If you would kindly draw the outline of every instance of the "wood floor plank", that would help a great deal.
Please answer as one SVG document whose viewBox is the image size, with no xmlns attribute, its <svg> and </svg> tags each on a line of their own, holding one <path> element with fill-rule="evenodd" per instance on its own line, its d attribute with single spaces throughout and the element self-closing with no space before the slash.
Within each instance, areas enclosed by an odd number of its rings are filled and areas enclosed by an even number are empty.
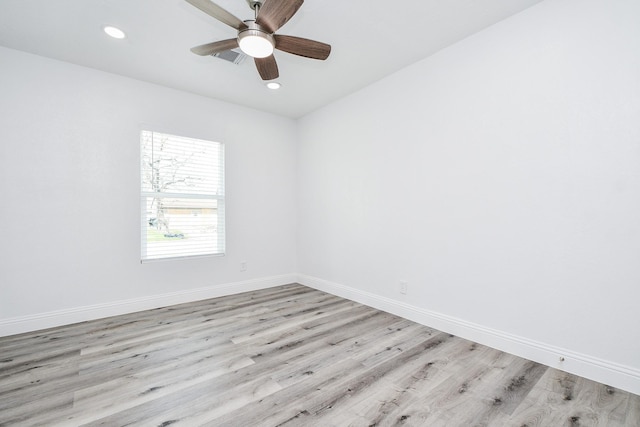
<svg viewBox="0 0 640 427">
<path fill-rule="evenodd" d="M 534 363 L 348 300 L 296 284 L 167 307 L 7 337 L 0 338 L 0 426 L 197 426 L 448 426 L 575 426 L 640 427 L 640 396 Z"/>
<path fill-rule="evenodd" d="M 417 402 L 420 394 L 427 393 L 440 385 L 445 381 L 452 381 L 453 374 L 442 368 L 447 365 L 440 362 L 456 352 L 461 348 L 468 348 L 467 342 L 456 337 L 448 336 L 446 342 L 432 349 L 425 354 L 406 363 L 390 374 L 385 380 L 389 383 L 388 387 L 384 387 L 377 395 L 366 394 L 366 398 L 354 406 L 354 411 L 371 425 L 391 425 L 408 423 L 410 416 L 406 414 L 406 409 Z"/>
<path fill-rule="evenodd" d="M 278 392 L 259 400 L 252 405 L 253 410 L 249 411 L 243 408 L 230 412 L 210 421 L 207 425 L 211 427 L 228 425 L 249 426 L 276 426 L 295 421 L 296 424 L 306 418 L 307 410 L 307 402 L 315 396 L 320 395 L 329 387 L 333 387 L 338 381 L 364 368 L 359 362 L 347 358 L 335 364 L 331 365 L 319 375 L 310 375 L 306 381 L 297 382 L 285 388 Z M 305 425 L 303 422 L 297 425 Z"/>
<path fill-rule="evenodd" d="M 640 427 L 640 395 L 629 394 L 629 397 L 624 424 L 619 425 L 627 425 L 635 427 Z"/>
<path fill-rule="evenodd" d="M 355 377 L 342 381 L 329 392 L 324 393 L 316 399 L 310 401 L 307 411 L 314 416 L 324 417 L 336 412 L 348 405 L 353 395 L 361 395 L 366 393 L 373 388 L 386 385 L 379 381 L 387 376 L 394 370 L 398 368 L 414 358 L 442 344 L 450 335 L 441 333 L 437 335 L 429 337 L 418 344 L 401 352 L 396 356 L 370 368 Z"/>
</svg>

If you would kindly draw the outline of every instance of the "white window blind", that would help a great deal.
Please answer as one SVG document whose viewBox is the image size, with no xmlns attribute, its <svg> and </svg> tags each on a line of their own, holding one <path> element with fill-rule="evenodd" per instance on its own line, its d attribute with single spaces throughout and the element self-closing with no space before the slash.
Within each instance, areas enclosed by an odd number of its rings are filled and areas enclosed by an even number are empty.
<svg viewBox="0 0 640 427">
<path fill-rule="evenodd" d="M 225 254 L 224 206 L 224 147 L 223 143 L 195 139 L 149 131 L 141 131 L 141 208 L 142 212 L 141 257 L 142 261 L 161 259 Z"/>
</svg>

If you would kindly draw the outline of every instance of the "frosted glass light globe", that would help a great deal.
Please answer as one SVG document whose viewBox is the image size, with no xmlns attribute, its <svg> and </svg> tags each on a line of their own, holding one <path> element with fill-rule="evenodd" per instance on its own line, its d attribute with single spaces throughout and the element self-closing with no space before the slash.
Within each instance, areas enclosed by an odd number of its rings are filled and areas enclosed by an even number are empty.
<svg viewBox="0 0 640 427">
<path fill-rule="evenodd" d="M 264 58 L 270 56 L 273 52 L 274 48 L 271 42 L 267 39 L 257 35 L 248 35 L 239 39 L 239 45 L 241 50 L 248 55 L 255 58 Z"/>
<path fill-rule="evenodd" d="M 243 22 L 247 25 L 247 28 L 242 30 L 238 33 L 238 41 L 240 49 L 246 54 L 255 58 L 264 58 L 272 55 L 275 46 L 275 42 L 272 34 L 269 33 L 253 21 L 249 20 Z"/>
</svg>

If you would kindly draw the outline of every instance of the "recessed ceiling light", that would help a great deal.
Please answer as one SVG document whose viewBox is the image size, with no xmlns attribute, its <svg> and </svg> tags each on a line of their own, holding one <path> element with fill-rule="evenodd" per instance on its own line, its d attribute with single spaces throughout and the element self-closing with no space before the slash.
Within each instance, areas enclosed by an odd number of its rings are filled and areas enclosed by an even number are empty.
<svg viewBox="0 0 640 427">
<path fill-rule="evenodd" d="M 123 39 L 127 36 L 126 35 L 123 31 L 118 28 L 111 26 L 105 26 L 103 29 L 106 34 L 114 38 L 119 39 Z"/>
<path fill-rule="evenodd" d="M 276 90 L 281 88 L 281 84 L 277 82 L 268 82 L 266 85 L 268 89 Z"/>
</svg>

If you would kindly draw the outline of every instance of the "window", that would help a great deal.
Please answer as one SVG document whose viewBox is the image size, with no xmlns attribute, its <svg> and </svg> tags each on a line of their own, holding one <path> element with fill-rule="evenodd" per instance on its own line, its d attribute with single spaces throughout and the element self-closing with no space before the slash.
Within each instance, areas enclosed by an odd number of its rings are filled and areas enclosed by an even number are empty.
<svg viewBox="0 0 640 427">
<path fill-rule="evenodd" d="M 161 259 L 224 254 L 225 248 L 224 207 L 224 147 L 223 143 L 195 139 L 148 131 L 141 131 L 141 206 L 142 210 L 141 257 L 142 261 Z"/>
</svg>

